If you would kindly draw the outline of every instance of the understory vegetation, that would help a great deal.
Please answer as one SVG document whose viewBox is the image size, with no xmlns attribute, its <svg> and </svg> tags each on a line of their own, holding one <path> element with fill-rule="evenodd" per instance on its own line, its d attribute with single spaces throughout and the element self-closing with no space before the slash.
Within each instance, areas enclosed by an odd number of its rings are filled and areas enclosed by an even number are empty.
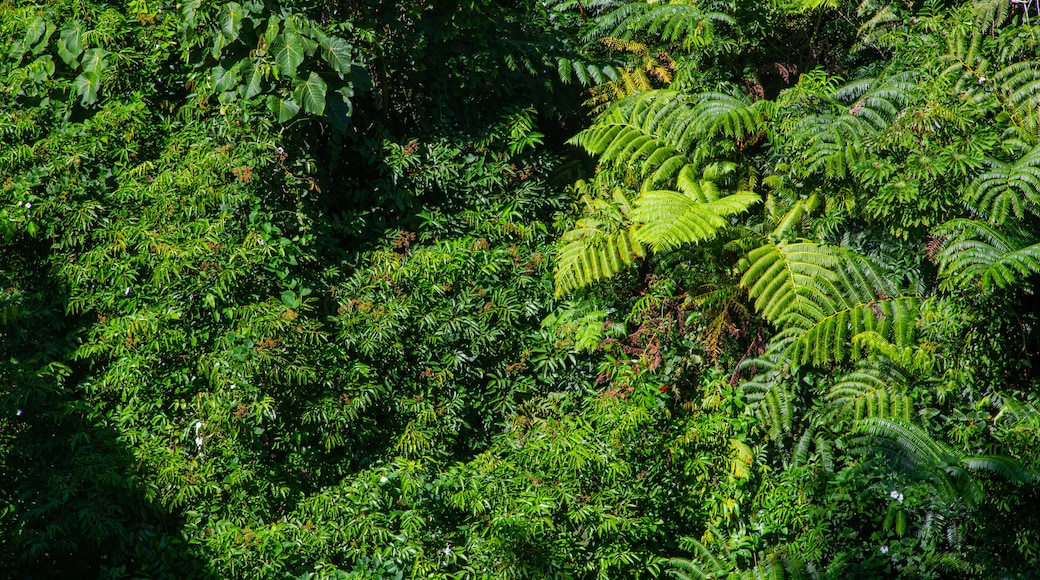
<svg viewBox="0 0 1040 580">
<path fill-rule="evenodd" d="M 1040 300 L 1040 5 L 1007 0 L 893 2 L 676 0 L 402 1 L 0 1 L 0 570 L 17 578 L 561 578 L 1025 578 L 1040 568 Z"/>
</svg>

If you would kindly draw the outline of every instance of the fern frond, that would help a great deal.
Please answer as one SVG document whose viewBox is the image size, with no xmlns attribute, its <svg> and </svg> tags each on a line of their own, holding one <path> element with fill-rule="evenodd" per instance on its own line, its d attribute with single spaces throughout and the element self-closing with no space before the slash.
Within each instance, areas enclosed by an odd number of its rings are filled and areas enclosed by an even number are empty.
<svg viewBox="0 0 1040 580">
<path fill-rule="evenodd" d="M 820 319 L 826 314 L 810 296 L 822 293 L 824 284 L 836 281 L 840 255 L 830 247 L 806 241 L 793 243 L 771 242 L 750 251 L 741 262 L 744 272 L 739 285 L 747 289 L 757 311 L 771 322 L 779 323 L 793 314 L 809 319 Z"/>
<path fill-rule="evenodd" d="M 976 220 L 958 219 L 945 223 L 939 231 L 951 236 L 942 247 L 937 256 L 940 268 L 940 275 L 944 277 L 955 287 L 966 287 L 977 285 L 987 292 L 1012 285 L 1020 279 L 1040 271 L 1040 244 L 1029 244 L 1033 237 L 1009 228 L 1002 229 Z"/>
<path fill-rule="evenodd" d="M 889 365 L 878 364 L 874 361 L 860 361 L 855 370 L 846 374 L 833 385 L 826 396 L 828 403 L 842 415 L 857 421 L 868 417 L 895 418 L 909 421 L 913 411 L 912 404 L 904 389 L 905 377 Z"/>
<path fill-rule="evenodd" d="M 615 167 L 636 168 L 640 177 L 648 177 L 647 185 L 651 187 L 673 178 L 689 161 L 688 153 L 692 150 L 694 135 L 686 131 L 692 121 L 692 108 L 687 97 L 677 91 L 659 90 L 636 95 L 615 103 L 594 125 L 578 134 L 569 142 L 582 147 L 591 154 L 598 156 L 601 164 Z"/>
<path fill-rule="evenodd" d="M 748 192 L 739 192 L 719 198 L 715 192 L 713 183 L 704 181 L 699 186 L 685 185 L 686 193 L 676 191 L 658 190 L 643 192 L 637 200 L 634 218 L 645 224 L 639 230 L 640 237 L 652 246 L 655 251 L 660 251 L 688 243 L 695 243 L 714 238 L 719 230 L 729 225 L 728 217 L 744 212 L 760 200 L 759 195 Z"/>
<path fill-rule="evenodd" d="M 810 363 L 815 365 L 860 356 L 859 346 L 851 339 L 861 333 L 873 332 L 901 347 L 911 344 L 918 316 L 919 299 L 914 295 L 902 295 L 891 277 L 864 257 L 845 252 L 842 257 L 835 281 L 822 286 L 824 293 L 811 295 L 809 299 L 819 306 L 819 311 L 809 310 L 810 315 L 820 311 L 824 315 L 812 318 L 794 312 L 784 323 L 805 329 L 788 351 L 788 356 L 800 364 Z"/>
<path fill-rule="evenodd" d="M 740 148 L 752 145 L 765 135 L 766 124 L 773 111 L 773 104 L 769 101 L 754 102 L 721 93 L 708 93 L 691 96 L 672 90 L 657 90 L 636 94 L 614 103 L 591 127 L 578 134 L 570 142 L 599 157 L 600 163 L 608 166 L 634 169 L 638 176 L 646 179 L 645 189 L 654 189 L 677 178 L 680 171 L 689 164 L 699 164 L 709 154 L 709 144 L 722 137 L 732 142 L 726 146 Z"/>
<path fill-rule="evenodd" d="M 588 32 L 588 40 L 593 40 L 607 36 L 629 40 L 638 32 L 658 37 L 666 42 L 675 43 L 687 50 L 699 46 L 704 46 L 712 40 L 715 23 L 733 23 L 732 17 L 720 12 L 705 12 L 693 4 L 677 3 L 634 2 L 627 3 L 596 19 L 594 26 Z"/>
<path fill-rule="evenodd" d="M 866 144 L 870 137 L 889 128 L 912 98 L 916 89 L 913 77 L 906 73 L 882 79 L 858 79 L 836 88 L 829 98 L 829 111 L 807 116 L 794 125 L 788 138 L 801 158 L 801 173 L 805 175 L 822 172 L 829 177 L 843 178 L 863 159 Z"/>
<path fill-rule="evenodd" d="M 907 421 L 891 418 L 868 418 L 858 422 L 858 431 L 863 434 L 853 441 L 853 452 L 864 455 L 877 454 L 886 459 L 893 467 L 916 479 L 926 481 L 933 485 L 937 495 L 945 501 L 952 502 L 961 501 L 970 508 L 976 505 L 984 498 L 983 490 L 971 472 L 986 471 L 1017 484 L 1034 483 L 1038 480 L 1037 474 L 1025 468 L 1013 458 L 992 455 L 971 457 L 933 438 L 921 428 Z"/>
<path fill-rule="evenodd" d="M 982 212 L 994 223 L 1003 223 L 1011 216 L 1022 218 L 1027 210 L 1034 215 L 1040 215 L 1038 208 L 1040 204 L 1040 145 L 1027 152 L 1023 157 L 1012 163 L 1007 163 L 991 158 L 985 162 L 991 168 L 975 179 L 968 191 L 968 199 L 977 205 Z"/>
<path fill-rule="evenodd" d="M 838 248 L 803 241 L 795 243 L 771 242 L 749 252 L 741 264 L 745 269 L 740 286 L 747 288 L 758 312 L 771 322 L 800 332 L 785 354 L 798 364 L 820 364 L 857 355 L 860 351 L 851 339 L 861 332 L 874 331 L 902 346 L 910 343 L 915 324 L 918 301 L 915 296 L 902 296 L 892 278 L 864 258 Z"/>
<path fill-rule="evenodd" d="M 632 206 L 624 192 L 619 188 L 614 188 L 611 199 L 584 197 L 588 212 L 586 217 L 578 220 L 574 227 L 562 236 L 561 245 L 556 258 L 555 284 L 557 296 L 588 285 L 597 280 L 613 276 L 633 264 L 637 259 L 645 257 L 646 253 L 637 233 L 636 224 L 631 220 Z"/>
</svg>

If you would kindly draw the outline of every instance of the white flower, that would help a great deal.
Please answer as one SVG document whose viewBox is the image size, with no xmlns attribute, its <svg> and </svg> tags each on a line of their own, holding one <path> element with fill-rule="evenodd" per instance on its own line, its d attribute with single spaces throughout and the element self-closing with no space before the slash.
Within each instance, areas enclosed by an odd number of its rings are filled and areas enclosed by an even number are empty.
<svg viewBox="0 0 1040 580">
<path fill-rule="evenodd" d="M 887 554 L 889 550 L 888 546 L 881 546 L 879 549 L 882 554 Z"/>
<path fill-rule="evenodd" d="M 17 204 L 18 207 L 22 207 L 24 204 L 24 202 L 23 201 L 19 201 Z"/>
<path fill-rule="evenodd" d="M 900 502 L 903 502 L 904 498 L 904 496 L 901 492 L 896 499 Z"/>
<path fill-rule="evenodd" d="M 384 476 L 380 478 L 380 483 L 386 483 L 388 480 L 388 478 Z"/>
<path fill-rule="evenodd" d="M 19 408 L 16 412 L 16 416 L 21 416 L 23 413 L 24 412 L 20 409 Z"/>
<path fill-rule="evenodd" d="M 450 555 L 451 554 L 451 550 L 449 546 L 447 546 L 443 549 L 443 553 L 446 555 Z"/>
<path fill-rule="evenodd" d="M 130 291 L 130 287 L 126 287 L 124 291 L 124 295 L 129 295 Z"/>
<path fill-rule="evenodd" d="M 894 490 L 889 493 L 890 498 L 891 498 L 900 502 L 904 501 L 904 495 L 901 493 L 895 490 Z"/>
<path fill-rule="evenodd" d="M 25 206 L 26 209 L 30 209 L 32 206 L 32 204 L 30 203 L 26 203 Z"/>
</svg>

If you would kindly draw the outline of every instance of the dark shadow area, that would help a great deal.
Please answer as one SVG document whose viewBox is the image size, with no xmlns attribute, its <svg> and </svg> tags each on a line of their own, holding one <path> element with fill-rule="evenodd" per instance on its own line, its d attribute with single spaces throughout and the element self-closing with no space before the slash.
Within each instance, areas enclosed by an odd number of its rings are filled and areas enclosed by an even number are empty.
<svg viewBox="0 0 1040 580">
<path fill-rule="evenodd" d="M 0 240 L 0 368 L 0 576 L 7 578 L 212 578 L 208 565 L 182 537 L 183 519 L 163 509 L 148 497 L 146 475 L 113 426 L 106 423 L 104 404 L 93 401 L 86 389 L 89 380 L 86 367 L 71 359 L 83 321 L 65 314 L 66 296 L 47 271 L 47 247 L 33 239 Z"/>
</svg>

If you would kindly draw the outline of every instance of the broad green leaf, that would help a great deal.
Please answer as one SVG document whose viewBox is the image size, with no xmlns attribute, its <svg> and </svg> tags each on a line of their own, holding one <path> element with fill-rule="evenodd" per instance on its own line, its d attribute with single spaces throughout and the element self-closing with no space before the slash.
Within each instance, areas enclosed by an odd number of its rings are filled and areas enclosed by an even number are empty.
<svg viewBox="0 0 1040 580">
<path fill-rule="evenodd" d="M 78 58 L 83 51 L 82 40 L 83 24 L 79 22 L 75 22 L 65 26 L 62 30 L 58 42 L 58 54 L 67 65 L 74 68 L 78 66 Z"/>
<path fill-rule="evenodd" d="M 274 95 L 270 95 L 267 99 L 267 107 L 277 116 L 279 123 L 284 123 L 295 117 L 301 107 L 294 101 L 290 99 L 282 99 Z"/>
<path fill-rule="evenodd" d="M 236 63 L 229 69 L 225 69 L 223 66 L 219 65 L 211 69 L 213 84 L 213 90 L 216 92 L 223 92 L 231 89 L 238 85 L 240 77 L 241 61 Z"/>
<path fill-rule="evenodd" d="M 251 99 L 261 93 L 261 85 L 263 78 L 263 72 L 260 67 L 253 65 L 248 67 L 248 69 L 244 71 L 244 77 L 246 81 L 246 85 L 244 89 L 243 96 L 246 99 Z"/>
<path fill-rule="evenodd" d="M 272 44 L 271 51 L 282 75 L 289 77 L 295 77 L 297 68 L 304 60 L 304 53 L 302 44 L 300 43 L 299 36 L 293 33 L 287 31 L 278 36 Z"/>
<path fill-rule="evenodd" d="M 42 16 L 38 16 L 28 27 L 23 41 L 24 47 L 30 47 L 40 40 L 47 28 L 47 22 Z"/>
<path fill-rule="evenodd" d="M 43 82 L 55 73 L 55 64 L 51 55 L 44 55 L 31 63 L 27 68 L 27 75 L 30 80 L 38 83 Z"/>
<path fill-rule="evenodd" d="M 86 106 L 96 102 L 97 98 L 97 94 L 100 86 L 100 74 L 94 71 L 85 71 L 77 76 L 73 83 L 82 100 L 82 104 Z"/>
<path fill-rule="evenodd" d="M 360 92 L 364 92 L 373 88 L 374 84 L 366 69 L 358 64 L 354 64 L 351 68 L 352 84 L 354 89 Z"/>
<path fill-rule="evenodd" d="M 333 36 L 329 36 L 323 51 L 323 57 L 333 69 L 342 75 L 347 75 L 351 73 L 351 67 L 353 63 L 350 45 L 343 39 Z"/>
<path fill-rule="evenodd" d="M 301 104 L 304 111 L 317 115 L 321 115 L 324 111 L 327 86 L 317 73 L 311 72 L 307 80 L 299 83 L 294 94 L 295 99 Z"/>
<path fill-rule="evenodd" d="M 241 5 L 235 2 L 231 2 L 222 6 L 220 19 L 221 23 L 221 34 L 230 42 L 236 41 L 241 31 L 243 20 L 245 16 L 245 10 Z"/>
<path fill-rule="evenodd" d="M 104 59 L 109 53 L 105 49 L 99 48 L 92 48 L 84 51 L 81 63 L 84 72 L 94 72 L 99 73 L 103 71 L 107 63 Z"/>
<path fill-rule="evenodd" d="M 194 25 L 198 9 L 201 5 L 201 0 L 186 0 L 183 2 L 182 13 L 185 24 L 190 25 L 188 26 Z"/>
<path fill-rule="evenodd" d="M 339 88 L 336 92 L 339 98 L 334 96 L 328 100 L 326 112 L 325 113 L 326 117 L 335 128 L 340 130 L 344 129 L 349 125 L 352 112 L 352 104 L 349 98 L 353 96 L 352 88 L 347 86 Z"/>
</svg>

